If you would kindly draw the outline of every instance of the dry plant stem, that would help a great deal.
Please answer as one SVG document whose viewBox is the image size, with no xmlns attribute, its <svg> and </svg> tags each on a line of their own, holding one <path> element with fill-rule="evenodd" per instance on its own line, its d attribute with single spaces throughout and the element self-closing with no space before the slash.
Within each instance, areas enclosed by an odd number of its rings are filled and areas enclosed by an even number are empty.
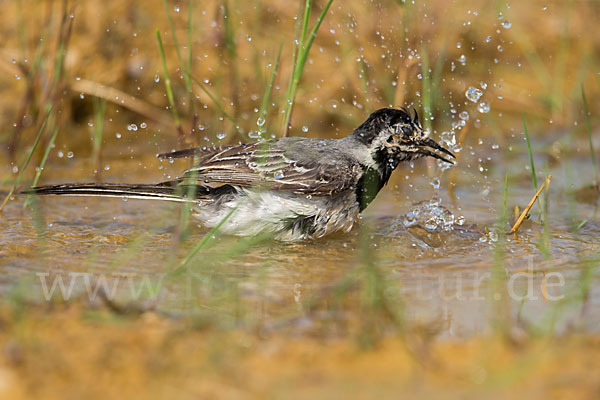
<svg viewBox="0 0 600 400">
<path fill-rule="evenodd" d="M 158 123 L 171 129 L 177 129 L 171 118 L 167 113 L 157 108 L 124 92 L 117 89 L 100 84 L 100 83 L 84 79 L 72 82 L 70 85 L 71 90 L 78 93 L 82 93 L 104 99 L 148 118 Z"/>
<path fill-rule="evenodd" d="M 525 208 L 511 229 L 507 234 L 513 234 L 517 232 L 531 209 L 541 193 L 545 188 L 549 187 L 550 182 L 553 176 L 549 175 L 546 178 L 545 183 L 539 187 L 537 191 L 529 203 Z"/>
</svg>

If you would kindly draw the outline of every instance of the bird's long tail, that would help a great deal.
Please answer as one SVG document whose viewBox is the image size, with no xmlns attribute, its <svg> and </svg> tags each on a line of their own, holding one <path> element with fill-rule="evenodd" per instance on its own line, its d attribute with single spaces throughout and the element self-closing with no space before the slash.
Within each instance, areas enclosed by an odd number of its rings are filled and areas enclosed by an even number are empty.
<svg viewBox="0 0 600 400">
<path fill-rule="evenodd" d="M 176 181 L 169 181 L 156 184 L 137 184 L 89 183 L 70 183 L 64 184 L 33 187 L 20 192 L 24 194 L 47 195 L 86 196 L 94 196 L 111 197 L 135 199 L 149 199 L 169 201 L 184 202 L 194 201 L 200 197 L 207 190 L 200 186 L 196 186 L 190 190 L 190 185 L 183 185 Z"/>
</svg>

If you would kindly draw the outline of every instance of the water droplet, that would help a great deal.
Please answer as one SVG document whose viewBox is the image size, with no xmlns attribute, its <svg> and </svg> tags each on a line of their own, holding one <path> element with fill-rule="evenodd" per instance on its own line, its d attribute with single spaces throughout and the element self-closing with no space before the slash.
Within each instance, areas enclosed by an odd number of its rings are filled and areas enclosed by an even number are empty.
<svg viewBox="0 0 600 400">
<path fill-rule="evenodd" d="M 260 117 L 259 117 L 256 122 L 257 126 L 261 127 L 265 124 L 266 120 L 264 118 Z"/>
<path fill-rule="evenodd" d="M 277 179 L 281 179 L 285 176 L 284 175 L 282 171 L 276 171 L 274 175 L 274 178 Z"/>
<path fill-rule="evenodd" d="M 160 80 L 160 78 L 158 74 L 155 74 L 154 79 L 154 80 L 157 84 Z"/>
<path fill-rule="evenodd" d="M 452 147 L 456 145 L 456 136 L 454 132 L 450 131 L 444 131 L 446 132 L 442 132 L 440 136 L 441 138 L 442 143 L 449 147 Z"/>
<path fill-rule="evenodd" d="M 248 134 L 249 138 L 254 139 L 260 139 L 261 137 L 261 133 L 257 131 L 249 131 Z"/>
<path fill-rule="evenodd" d="M 464 121 L 470 120 L 469 119 L 469 113 L 467 111 L 463 111 L 459 113 L 459 118 Z"/>
<path fill-rule="evenodd" d="M 115 134 L 115 136 L 118 140 L 119 139 L 122 137 L 122 134 L 118 132 Z"/>
<path fill-rule="evenodd" d="M 484 100 L 479 103 L 477 108 L 480 113 L 488 113 L 490 110 L 490 106 L 488 102 Z"/>
<path fill-rule="evenodd" d="M 105 171 L 109 171 L 110 169 L 110 165 L 106 165 L 104 168 Z"/>
<path fill-rule="evenodd" d="M 175 5 L 174 8 L 174 12 L 178 12 L 180 11 L 180 7 L 177 5 Z"/>
<path fill-rule="evenodd" d="M 302 131 L 305 133 L 307 133 L 309 130 L 308 126 L 304 125 L 303 127 L 302 125 Z"/>
<path fill-rule="evenodd" d="M 483 94 L 483 93 L 480 89 L 470 86 L 467 90 L 465 94 L 465 95 L 469 101 L 476 103 L 478 101 Z"/>
<path fill-rule="evenodd" d="M 217 132 L 216 136 L 217 138 L 217 139 L 221 140 L 225 138 L 226 138 L 227 134 L 224 132 Z"/>
<path fill-rule="evenodd" d="M 511 22 L 507 20 L 503 20 L 501 23 L 502 27 L 505 29 L 510 29 L 512 25 L 512 23 Z"/>
<path fill-rule="evenodd" d="M 71 159 L 72 158 L 74 157 L 74 153 L 71 151 L 67 153 L 67 158 Z"/>
<path fill-rule="evenodd" d="M 138 129 L 137 125 L 135 124 L 130 124 L 127 126 L 127 130 L 130 131 L 137 131 Z"/>
</svg>

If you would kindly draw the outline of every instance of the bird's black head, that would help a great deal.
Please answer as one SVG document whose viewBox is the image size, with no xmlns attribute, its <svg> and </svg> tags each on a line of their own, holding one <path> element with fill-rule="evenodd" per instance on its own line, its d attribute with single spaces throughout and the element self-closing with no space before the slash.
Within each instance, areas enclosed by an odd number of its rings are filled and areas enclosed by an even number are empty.
<svg viewBox="0 0 600 400">
<path fill-rule="evenodd" d="M 372 113 L 363 124 L 356 128 L 352 135 L 355 139 L 367 146 L 371 151 L 374 158 L 378 158 L 382 161 L 389 163 L 393 170 L 399 162 L 412 160 L 425 156 L 433 157 L 449 163 L 454 163 L 432 150 L 436 150 L 453 158 L 456 158 L 452 153 L 438 144 L 426 134 L 418 120 L 418 116 L 415 109 L 413 116 L 406 109 L 393 109 L 383 108 Z"/>
</svg>

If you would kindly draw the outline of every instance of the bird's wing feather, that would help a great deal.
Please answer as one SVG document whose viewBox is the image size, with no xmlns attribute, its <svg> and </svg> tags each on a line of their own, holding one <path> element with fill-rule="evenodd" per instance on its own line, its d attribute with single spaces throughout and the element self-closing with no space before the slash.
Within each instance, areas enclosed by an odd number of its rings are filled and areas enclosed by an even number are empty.
<svg viewBox="0 0 600 400">
<path fill-rule="evenodd" d="M 331 195 L 351 188 L 363 172 L 359 163 L 350 159 L 334 146 L 315 146 L 306 140 L 298 139 L 290 139 L 230 146 L 220 146 L 187 150 L 160 155 L 174 158 L 194 155 L 198 157 L 197 164 L 186 171 L 183 179 L 195 179 L 202 185 L 227 184 L 249 187 L 262 187 L 274 190 L 282 190 L 309 195 Z"/>
</svg>

